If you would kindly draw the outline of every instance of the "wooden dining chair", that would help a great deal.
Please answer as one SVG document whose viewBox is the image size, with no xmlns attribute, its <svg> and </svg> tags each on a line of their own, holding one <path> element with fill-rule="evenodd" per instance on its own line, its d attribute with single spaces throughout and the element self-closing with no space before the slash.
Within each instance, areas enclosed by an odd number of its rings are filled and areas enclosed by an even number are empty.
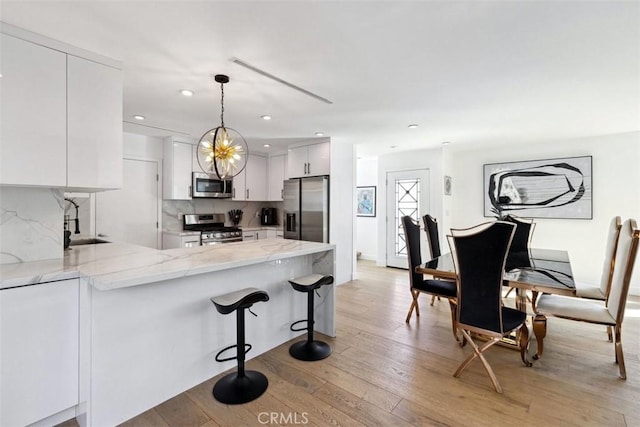
<svg viewBox="0 0 640 427">
<path fill-rule="evenodd" d="M 421 234 L 419 225 L 409 216 L 403 216 L 401 220 L 404 232 L 407 250 L 410 281 L 410 289 L 412 300 L 409 311 L 404 322 L 408 324 L 415 308 L 416 316 L 420 316 L 418 301 L 420 294 L 423 293 L 447 298 L 450 304 L 451 310 L 452 330 L 455 338 L 458 339 L 456 332 L 456 298 L 457 294 L 455 282 L 445 280 L 425 279 L 423 275 L 415 271 L 416 267 L 422 264 L 420 246 L 420 238 Z"/>
<path fill-rule="evenodd" d="M 460 364 L 453 377 L 459 377 L 464 369 L 475 359 L 479 359 L 487 373 L 496 391 L 502 393 L 502 387 L 483 353 L 507 335 L 518 330 L 520 352 L 524 365 L 531 366 L 527 356 L 530 335 L 526 322 L 526 312 L 503 306 L 501 295 L 506 259 L 516 226 L 512 223 L 500 221 L 481 224 L 468 229 L 452 229 L 448 238 L 453 256 L 457 278 L 458 303 L 457 308 L 457 329 L 462 333 L 463 339 L 462 344 L 468 342 L 474 351 Z M 474 343 L 471 333 L 479 334 L 489 339 L 479 347 Z"/>
<path fill-rule="evenodd" d="M 544 294 L 540 296 L 534 305 L 534 311 L 537 316 L 541 314 L 548 317 L 555 317 L 613 327 L 614 331 L 615 360 L 619 367 L 619 377 L 626 380 L 626 373 L 621 338 L 621 330 L 630 283 L 638 248 L 638 241 L 640 234 L 635 219 L 629 219 L 622 224 L 615 257 L 615 266 L 608 300 L 606 302 L 565 296 Z"/>
</svg>

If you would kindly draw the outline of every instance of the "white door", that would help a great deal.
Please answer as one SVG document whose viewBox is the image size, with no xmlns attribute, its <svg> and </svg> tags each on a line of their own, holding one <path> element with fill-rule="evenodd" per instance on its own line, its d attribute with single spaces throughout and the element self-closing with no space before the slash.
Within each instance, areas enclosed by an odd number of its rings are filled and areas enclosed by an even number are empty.
<svg viewBox="0 0 640 427">
<path fill-rule="evenodd" d="M 160 200 L 159 195 L 160 190 L 158 181 L 159 165 L 157 161 L 130 159 L 125 158 L 123 166 L 123 187 L 119 190 L 96 193 L 96 234 L 108 240 L 130 243 L 160 249 L 159 213 Z"/>
<path fill-rule="evenodd" d="M 387 239 L 386 248 L 386 265 L 390 267 L 408 268 L 406 245 L 401 220 L 402 216 L 409 215 L 422 226 L 422 216 L 429 212 L 429 169 L 424 169 L 393 172 L 388 172 L 386 182 L 387 187 L 386 192 L 387 209 L 386 214 L 386 233 Z M 424 260 L 426 245 L 426 233 L 421 240 L 421 250 Z"/>
</svg>

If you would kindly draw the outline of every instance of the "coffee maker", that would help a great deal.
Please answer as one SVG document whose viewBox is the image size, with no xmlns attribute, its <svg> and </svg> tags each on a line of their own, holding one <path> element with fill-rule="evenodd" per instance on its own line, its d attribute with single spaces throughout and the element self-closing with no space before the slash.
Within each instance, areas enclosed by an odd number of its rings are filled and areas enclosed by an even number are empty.
<svg viewBox="0 0 640 427">
<path fill-rule="evenodd" d="M 264 207 L 266 208 L 262 208 L 260 219 L 261 225 L 277 225 L 278 221 L 277 216 L 277 210 L 276 208 L 268 207 Z"/>
</svg>

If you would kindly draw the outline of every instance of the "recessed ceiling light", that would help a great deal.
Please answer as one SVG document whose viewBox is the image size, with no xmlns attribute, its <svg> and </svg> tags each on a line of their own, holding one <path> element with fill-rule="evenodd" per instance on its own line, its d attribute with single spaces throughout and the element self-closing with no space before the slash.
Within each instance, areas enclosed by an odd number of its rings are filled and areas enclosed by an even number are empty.
<svg viewBox="0 0 640 427">
<path fill-rule="evenodd" d="M 413 129 L 418 127 L 420 125 L 416 124 L 411 124 L 407 126 L 409 127 L 407 128 Z"/>
<path fill-rule="evenodd" d="M 270 147 L 270 144 L 264 144 L 263 147 L 268 148 Z"/>
<path fill-rule="evenodd" d="M 135 115 L 132 117 L 136 120 L 140 120 L 139 121 L 145 120 L 145 116 L 139 115 Z"/>
<path fill-rule="evenodd" d="M 272 117 L 269 115 L 263 115 L 260 117 L 264 120 L 271 120 Z"/>
<path fill-rule="evenodd" d="M 449 141 L 444 141 L 443 140 L 442 145 L 448 145 L 452 143 Z"/>
<path fill-rule="evenodd" d="M 318 136 L 324 136 L 324 133 L 322 132 L 315 132 L 315 135 Z"/>
<path fill-rule="evenodd" d="M 391 145 L 390 148 L 392 149 L 394 149 L 398 146 L 396 145 Z"/>
<path fill-rule="evenodd" d="M 179 92 L 184 96 L 189 97 L 193 96 L 193 91 L 187 89 L 183 89 Z"/>
</svg>

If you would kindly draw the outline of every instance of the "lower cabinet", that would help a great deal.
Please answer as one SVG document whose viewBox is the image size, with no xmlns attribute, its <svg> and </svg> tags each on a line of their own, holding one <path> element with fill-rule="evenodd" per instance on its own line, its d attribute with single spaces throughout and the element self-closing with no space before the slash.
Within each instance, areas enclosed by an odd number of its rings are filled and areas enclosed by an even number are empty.
<svg viewBox="0 0 640 427">
<path fill-rule="evenodd" d="M 163 240 L 162 249 L 185 248 L 192 247 L 196 247 L 201 245 L 200 237 L 200 233 L 195 234 L 183 235 L 163 232 Z"/>
<path fill-rule="evenodd" d="M 77 405 L 79 393 L 79 278 L 0 290 L 0 426 L 18 426 L 27 425 Z"/>
</svg>

